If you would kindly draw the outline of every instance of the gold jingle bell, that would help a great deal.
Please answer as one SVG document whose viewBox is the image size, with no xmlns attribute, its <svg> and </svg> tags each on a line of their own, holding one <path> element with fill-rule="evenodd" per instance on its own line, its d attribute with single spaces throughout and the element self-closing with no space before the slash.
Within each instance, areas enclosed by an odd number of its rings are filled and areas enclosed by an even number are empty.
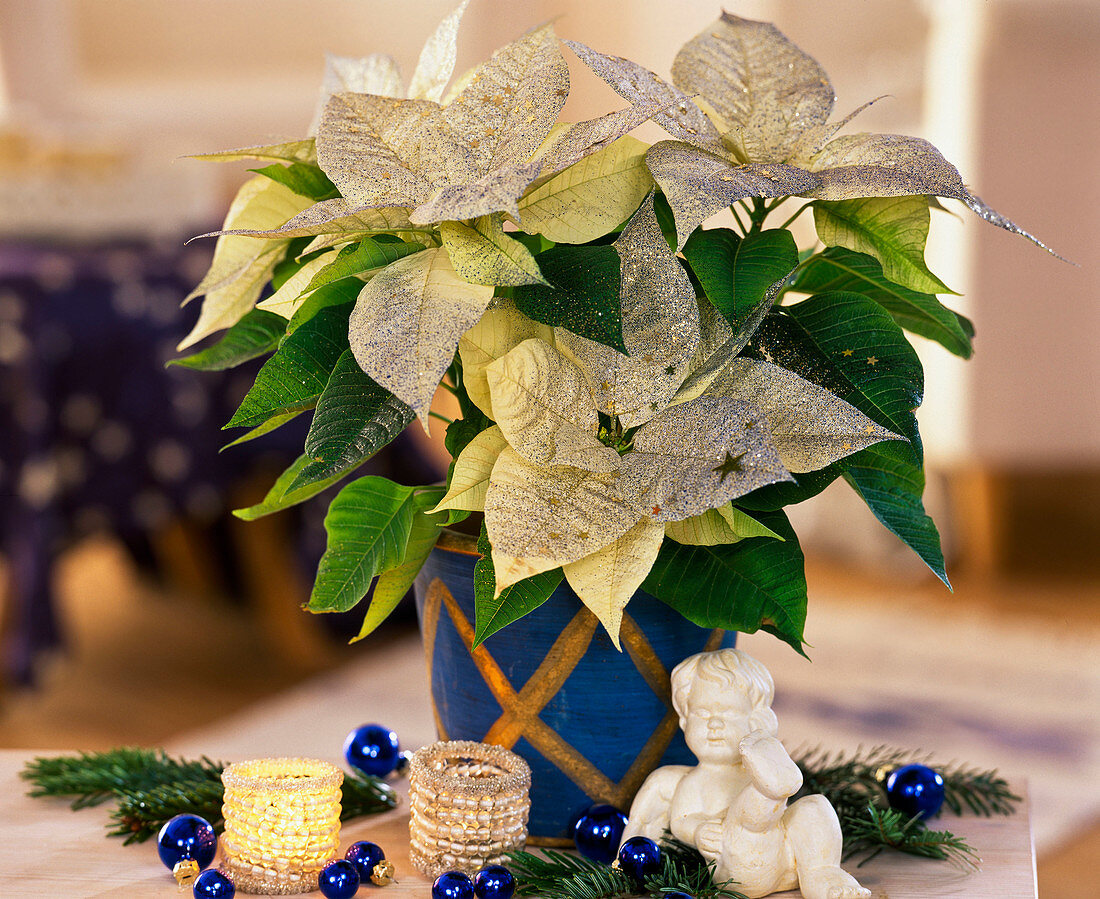
<svg viewBox="0 0 1100 899">
<path fill-rule="evenodd" d="M 394 878 L 395 866 L 389 861 L 384 859 L 374 866 L 370 879 L 372 883 L 378 886 L 386 886 L 392 883 Z"/>
<path fill-rule="evenodd" d="M 198 877 L 201 870 L 197 861 L 193 859 L 185 859 L 176 863 L 172 870 L 173 875 L 180 887 L 191 886 Z"/>
</svg>

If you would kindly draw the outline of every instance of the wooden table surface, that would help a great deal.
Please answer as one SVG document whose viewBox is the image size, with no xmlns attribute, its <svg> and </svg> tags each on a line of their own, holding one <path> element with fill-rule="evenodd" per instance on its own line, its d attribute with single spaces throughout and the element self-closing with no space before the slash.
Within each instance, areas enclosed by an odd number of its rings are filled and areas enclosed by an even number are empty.
<svg viewBox="0 0 1100 899">
<path fill-rule="evenodd" d="M 109 815 L 107 806 L 72 812 L 65 801 L 27 798 L 27 784 L 17 777 L 24 763 L 33 756 L 59 753 L 4 750 L 0 752 L 0 896 L 45 899 L 81 899 L 85 897 L 122 897 L 126 899 L 169 899 L 180 896 L 168 870 L 161 865 L 152 842 L 127 846 L 103 833 Z M 1033 848 L 1027 803 L 1009 818 L 942 817 L 936 824 L 967 838 L 984 860 L 978 873 L 961 872 L 950 864 L 885 853 L 854 872 L 876 899 L 935 899 L 939 897 L 967 897 L 971 899 L 1033 899 L 1037 896 Z M 342 828 L 342 846 L 363 838 L 380 844 L 397 867 L 398 882 L 376 895 L 390 899 L 430 897 L 430 882 L 414 872 L 408 861 L 408 815 L 401 806 L 393 812 L 352 822 Z M 1026 796 L 1026 786 L 1016 782 L 1014 789 Z M 798 897 L 798 892 L 774 894 L 778 897 Z"/>
</svg>

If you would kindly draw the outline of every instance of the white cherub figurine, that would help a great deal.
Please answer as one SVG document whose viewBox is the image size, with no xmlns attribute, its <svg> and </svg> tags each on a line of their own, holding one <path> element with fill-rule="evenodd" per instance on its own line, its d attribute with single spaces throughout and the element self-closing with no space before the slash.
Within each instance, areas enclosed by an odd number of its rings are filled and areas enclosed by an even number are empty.
<svg viewBox="0 0 1100 899">
<path fill-rule="evenodd" d="M 737 649 L 700 653 L 685 660 L 672 672 L 672 697 L 687 744 L 700 761 L 697 767 L 667 766 L 654 771 L 643 785 L 632 806 L 624 838 L 641 835 L 658 841 L 667 830 L 714 862 L 717 879 L 736 881 L 736 889 L 751 899 L 798 887 L 806 899 L 865 899 L 872 894 L 840 867 L 842 837 L 837 814 L 823 795 L 805 796 L 788 807 L 787 801 L 802 785 L 802 774 L 777 738 L 778 721 L 771 707 L 775 685 L 765 666 Z"/>
</svg>

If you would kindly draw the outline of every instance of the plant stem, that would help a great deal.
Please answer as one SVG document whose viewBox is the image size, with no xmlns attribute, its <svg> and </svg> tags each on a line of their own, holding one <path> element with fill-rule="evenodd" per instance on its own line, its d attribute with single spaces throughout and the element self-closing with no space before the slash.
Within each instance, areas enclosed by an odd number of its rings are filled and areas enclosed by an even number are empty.
<svg viewBox="0 0 1100 899">
<path fill-rule="evenodd" d="M 786 229 L 808 208 L 812 205 L 812 201 L 804 204 L 791 216 L 778 228 L 782 229 Z"/>
<path fill-rule="evenodd" d="M 440 414 L 433 411 L 429 411 L 429 416 L 436 418 L 444 422 L 449 425 L 453 423 L 454 420 L 450 418 Z"/>
</svg>

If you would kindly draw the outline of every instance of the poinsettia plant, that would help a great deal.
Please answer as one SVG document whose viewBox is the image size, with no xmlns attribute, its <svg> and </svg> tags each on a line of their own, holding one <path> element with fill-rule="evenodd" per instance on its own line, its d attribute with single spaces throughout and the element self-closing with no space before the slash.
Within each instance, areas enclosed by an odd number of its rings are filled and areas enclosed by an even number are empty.
<svg viewBox="0 0 1100 899">
<path fill-rule="evenodd" d="M 973 327 L 936 297 L 951 291 L 925 266 L 924 249 L 936 196 L 961 201 L 989 222 L 1039 242 L 974 197 L 939 151 L 918 137 L 837 133 L 852 117 L 832 123 L 833 89 L 822 68 L 771 25 L 726 14 L 679 50 L 669 84 L 638 64 L 569 42 L 578 56 L 625 99 L 627 107 L 579 124 L 556 121 L 569 91 L 569 72 L 551 25 L 529 32 L 450 85 L 461 4 L 429 39 L 407 88 L 390 57 L 330 58 L 314 138 L 208 156 L 265 161 L 234 200 L 219 236 L 210 270 L 192 296 L 205 296 L 198 322 L 181 349 L 228 328 L 218 342 L 180 361 L 195 369 L 221 369 L 270 354 L 229 426 L 250 428 L 240 441 L 259 437 L 307 410 L 314 410 L 303 453 L 258 505 L 236 513 L 249 520 L 303 502 L 353 473 L 408 426 L 429 426 L 433 398 L 441 388 L 456 395 L 460 418 L 446 422 L 446 447 L 454 457 L 444 485 L 405 486 L 372 475 L 347 480 L 328 508 L 328 543 L 308 606 L 314 612 L 347 611 L 370 595 L 361 636 L 374 630 L 404 596 L 444 528 L 483 512 L 475 583 L 477 641 L 537 608 L 564 579 L 617 641 L 623 609 L 640 587 L 703 627 L 771 631 L 801 651 L 807 598 L 802 552 L 783 510 L 843 477 L 878 518 L 947 582 L 937 529 L 922 507 L 923 453 L 914 411 L 923 399 L 923 370 L 905 330 L 936 341 L 960 357 L 971 356 Z M 819 242 L 800 250 L 788 226 L 811 209 Z M 648 147 L 627 133 L 652 118 L 672 137 Z M 722 210 L 732 210 L 733 227 L 701 227 Z"/>
</svg>

